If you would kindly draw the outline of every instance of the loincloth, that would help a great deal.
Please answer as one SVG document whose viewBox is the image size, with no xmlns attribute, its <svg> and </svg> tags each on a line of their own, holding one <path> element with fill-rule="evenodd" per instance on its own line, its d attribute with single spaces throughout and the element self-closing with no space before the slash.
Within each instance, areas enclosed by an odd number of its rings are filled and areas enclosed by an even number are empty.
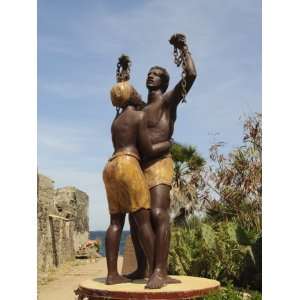
<svg viewBox="0 0 300 300">
<path fill-rule="evenodd" d="M 148 187 L 145 180 L 145 177 L 140 166 L 139 158 L 136 154 L 128 152 L 119 152 L 110 158 L 103 171 L 103 178 L 105 186 L 110 214 L 132 212 L 136 211 L 141 208 L 150 209 L 150 195 Z"/>
<path fill-rule="evenodd" d="M 149 189 L 150 189 L 158 185 L 163 184 L 170 186 L 171 186 L 174 173 L 174 164 L 170 153 L 162 158 L 149 162 L 143 165 L 143 170 L 146 180 Z"/>
</svg>

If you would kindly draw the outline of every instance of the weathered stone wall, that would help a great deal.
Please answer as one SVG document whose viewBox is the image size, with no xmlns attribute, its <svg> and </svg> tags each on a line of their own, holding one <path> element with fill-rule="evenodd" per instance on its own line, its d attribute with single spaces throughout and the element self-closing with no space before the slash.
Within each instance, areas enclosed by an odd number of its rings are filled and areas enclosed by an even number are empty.
<svg viewBox="0 0 300 300">
<path fill-rule="evenodd" d="M 78 249 L 80 245 L 87 241 L 89 232 L 88 217 L 88 198 L 87 194 L 79 190 L 74 187 L 65 187 L 56 190 L 56 193 L 54 198 L 54 202 L 60 214 L 64 217 L 69 218 L 73 221 L 70 222 L 70 235 L 69 239 L 71 242 L 72 247 L 76 250 Z M 71 249 L 68 251 L 71 252 Z"/>
<path fill-rule="evenodd" d="M 40 271 L 48 271 L 53 265 L 53 253 L 51 233 L 50 226 L 49 218 L 49 214 L 54 213 L 54 203 L 53 201 L 55 192 L 54 187 L 54 183 L 51 179 L 47 177 L 42 175 L 38 175 L 38 190 L 37 219 L 37 227 L 38 263 L 38 267 Z"/>
<path fill-rule="evenodd" d="M 38 268 L 39 272 L 46 272 L 66 261 L 74 259 L 76 250 L 78 249 L 79 245 L 87 241 L 89 232 L 88 217 L 88 198 L 87 194 L 73 187 L 66 187 L 54 190 L 54 182 L 49 178 L 38 173 Z"/>
</svg>

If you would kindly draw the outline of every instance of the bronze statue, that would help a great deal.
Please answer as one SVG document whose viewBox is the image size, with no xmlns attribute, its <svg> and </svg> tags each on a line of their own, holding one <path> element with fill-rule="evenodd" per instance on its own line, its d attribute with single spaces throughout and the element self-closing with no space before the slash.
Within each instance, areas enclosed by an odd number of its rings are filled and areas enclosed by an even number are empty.
<svg viewBox="0 0 300 300">
<path fill-rule="evenodd" d="M 185 95 L 190 89 L 196 78 L 196 69 L 187 45 L 185 36 L 182 34 L 176 34 L 171 37 L 170 42 L 174 47 L 175 63 L 179 66 L 182 62 L 183 72 L 183 77 L 179 83 L 171 90 L 167 91 L 169 80 L 169 74 L 164 68 L 157 66 L 152 67 L 147 76 L 146 85 L 148 89 L 148 99 L 147 104 L 143 110 L 144 116 L 142 123 L 143 129 L 153 145 L 169 141 L 172 136 L 176 119 L 177 107 L 181 100 L 185 101 Z M 168 283 L 174 283 L 179 282 L 167 276 L 167 260 L 170 243 L 170 234 L 169 215 L 168 210 L 170 206 L 170 195 L 171 183 L 173 175 L 173 162 L 169 153 L 160 153 L 149 155 L 146 150 L 140 147 L 140 151 L 142 155 L 142 166 L 151 197 L 151 219 L 155 236 L 154 245 L 154 271 L 149 273 L 150 277 L 145 288 L 155 289 L 160 288 Z M 138 233 L 138 229 L 139 225 L 136 221 L 133 214 L 130 214 L 130 227 L 133 242 L 136 254 L 138 267 L 136 271 L 127 275 L 127 278 L 133 279 L 144 278 L 146 270 L 146 260 Z M 180 57 L 178 53 L 179 48 Z"/>
<path fill-rule="evenodd" d="M 124 223 L 126 213 L 131 213 L 131 217 L 134 221 L 136 225 L 136 232 L 139 236 L 140 243 L 149 264 L 149 270 L 153 271 L 154 263 L 154 235 L 151 224 L 150 215 L 150 194 L 140 164 L 140 157 L 138 149 L 138 145 L 143 149 L 151 156 L 157 156 L 162 155 L 167 152 L 171 145 L 169 141 L 165 141 L 152 145 L 142 123 L 144 112 L 140 110 L 145 104 L 135 90 L 129 83 L 129 70 L 130 62 L 129 58 L 124 55 L 120 57 L 117 72 L 117 84 L 111 89 L 111 97 L 113 105 L 117 107 L 117 114 L 111 126 L 112 139 L 114 148 L 114 153 L 105 166 L 103 173 L 103 179 L 105 184 L 110 214 L 110 225 L 106 233 L 106 240 L 105 242 L 108 273 L 106 281 L 107 284 L 116 284 L 130 281 L 129 279 L 118 274 L 117 267 L 117 262 L 120 239 Z"/>
<path fill-rule="evenodd" d="M 115 151 L 105 168 L 103 174 L 109 206 L 111 222 L 106 235 L 106 250 L 108 273 L 106 284 L 113 284 L 125 282 L 129 279 L 139 279 L 147 276 L 146 271 L 148 266 L 149 278 L 145 288 L 156 289 L 170 283 L 180 282 L 167 276 L 167 260 L 170 242 L 170 231 L 168 210 L 170 206 L 170 191 L 173 174 L 173 161 L 169 153 L 176 115 L 177 107 L 181 100 L 185 103 L 185 97 L 196 77 L 196 71 L 184 34 L 176 34 L 171 37 L 170 42 L 174 47 L 175 63 L 183 68 L 181 81 L 171 90 L 166 92 L 169 82 L 169 74 L 164 68 L 157 66 L 152 67 L 147 75 L 146 85 L 148 89 L 148 100 L 146 106 L 136 91 L 129 83 L 130 59 L 124 55 L 120 57 L 117 70 L 117 84 L 112 88 L 111 95 L 113 105 L 117 107 L 117 114 L 112 124 L 112 139 Z M 124 223 L 126 213 L 130 213 L 130 228 L 137 259 L 138 267 L 136 271 L 123 277 L 117 273 L 117 260 L 120 238 Z"/>
</svg>

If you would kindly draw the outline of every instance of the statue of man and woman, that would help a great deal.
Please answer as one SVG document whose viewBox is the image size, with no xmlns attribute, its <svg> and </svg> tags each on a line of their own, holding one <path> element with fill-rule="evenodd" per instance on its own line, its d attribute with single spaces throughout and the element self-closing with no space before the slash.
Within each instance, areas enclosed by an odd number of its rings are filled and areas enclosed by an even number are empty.
<svg viewBox="0 0 300 300">
<path fill-rule="evenodd" d="M 183 34 L 174 34 L 169 41 L 174 46 L 175 62 L 183 67 L 183 77 L 172 90 L 167 91 L 169 83 L 169 75 L 166 69 L 156 66 L 150 68 L 146 81 L 148 92 L 147 103 L 144 103 L 139 95 L 132 86 L 128 83 L 130 62 L 127 56 L 120 57 L 117 74 L 118 84 L 111 92 L 113 105 L 117 107 L 117 114 L 112 123 L 111 130 L 114 153 L 105 166 L 103 173 L 110 215 L 110 224 L 106 233 L 106 255 L 108 272 L 106 284 L 117 284 L 136 279 L 148 278 L 145 288 L 157 289 L 169 283 L 175 283 L 180 282 L 168 276 L 167 269 L 167 261 L 170 243 L 170 219 L 168 211 L 170 207 L 170 193 L 173 174 L 173 162 L 170 154 L 171 140 L 173 134 L 178 104 L 183 100 L 196 78 L 196 69 L 187 45 L 186 38 Z M 129 213 L 130 230 L 137 260 L 137 270 L 130 274 L 121 276 L 117 269 L 117 262 L 120 239 L 125 219 L 126 213 Z"/>
</svg>

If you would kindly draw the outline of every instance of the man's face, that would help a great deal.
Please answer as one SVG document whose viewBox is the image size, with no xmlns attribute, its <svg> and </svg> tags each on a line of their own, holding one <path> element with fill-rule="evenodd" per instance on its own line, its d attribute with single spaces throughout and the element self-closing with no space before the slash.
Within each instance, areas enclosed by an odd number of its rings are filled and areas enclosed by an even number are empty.
<svg viewBox="0 0 300 300">
<path fill-rule="evenodd" d="M 162 72 L 160 69 L 152 68 L 149 72 L 147 76 L 146 85 L 148 89 L 159 89 L 161 86 L 162 82 L 161 78 Z"/>
</svg>

